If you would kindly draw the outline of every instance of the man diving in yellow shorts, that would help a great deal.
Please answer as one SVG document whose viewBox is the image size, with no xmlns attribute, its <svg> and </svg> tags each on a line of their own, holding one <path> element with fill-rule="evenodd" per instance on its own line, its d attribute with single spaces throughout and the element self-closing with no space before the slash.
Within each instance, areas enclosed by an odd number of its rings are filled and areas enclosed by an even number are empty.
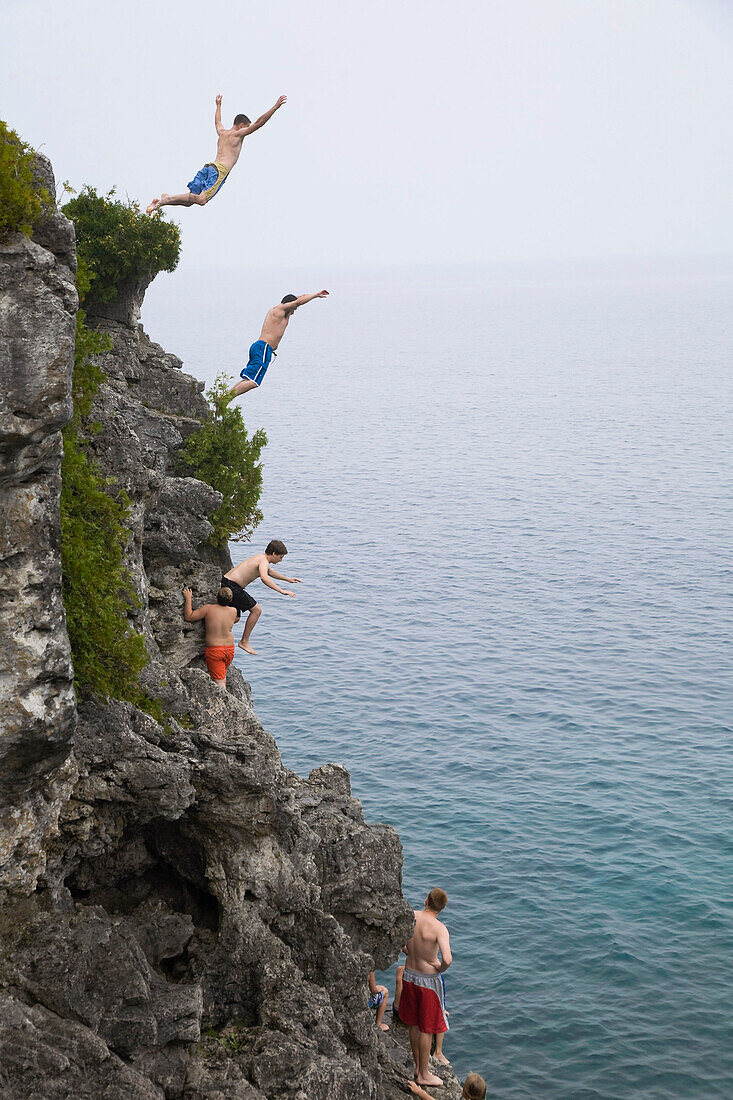
<svg viewBox="0 0 733 1100">
<path fill-rule="evenodd" d="M 240 156 L 243 141 L 245 137 L 262 127 L 286 101 L 287 96 L 281 96 L 273 106 L 253 123 L 244 113 L 236 115 L 231 129 L 225 129 L 221 120 L 222 94 L 216 97 L 215 126 L 218 136 L 216 160 L 205 165 L 188 185 L 188 193 L 173 196 L 163 192 L 159 198 L 154 198 L 145 210 L 149 214 L 164 206 L 182 206 L 205 205 L 220 190 Z"/>
</svg>

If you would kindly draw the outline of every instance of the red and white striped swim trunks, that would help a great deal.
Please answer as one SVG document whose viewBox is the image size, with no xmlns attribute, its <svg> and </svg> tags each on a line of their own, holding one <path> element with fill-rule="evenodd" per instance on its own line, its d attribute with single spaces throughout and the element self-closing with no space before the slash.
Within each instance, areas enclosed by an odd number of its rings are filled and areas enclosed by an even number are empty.
<svg viewBox="0 0 733 1100">
<path fill-rule="evenodd" d="M 399 1017 L 408 1026 L 418 1026 L 421 1032 L 432 1034 L 439 1034 L 450 1030 L 445 1014 L 444 991 L 440 974 L 432 975 L 424 975 L 406 968 L 404 972 L 402 991 L 399 1004 Z"/>
</svg>

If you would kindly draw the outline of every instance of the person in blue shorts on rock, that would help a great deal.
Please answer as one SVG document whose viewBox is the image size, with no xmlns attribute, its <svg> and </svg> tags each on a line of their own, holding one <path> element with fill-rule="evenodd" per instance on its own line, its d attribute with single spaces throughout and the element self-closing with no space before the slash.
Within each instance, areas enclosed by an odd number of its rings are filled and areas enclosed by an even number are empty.
<svg viewBox="0 0 733 1100">
<path fill-rule="evenodd" d="M 368 1006 L 371 1009 L 376 1009 L 376 1026 L 381 1030 L 385 1032 L 389 1031 L 389 1026 L 383 1022 L 388 1002 L 388 991 L 387 987 L 376 983 L 375 973 L 373 971 L 369 973 L 368 982 L 369 993 Z"/>
<path fill-rule="evenodd" d="M 259 340 L 251 345 L 248 364 L 240 373 L 241 380 L 230 390 L 227 400 L 241 395 L 260 386 L 292 316 L 297 308 L 317 298 L 326 298 L 330 294 L 326 289 L 322 291 L 298 296 L 291 294 L 286 295 L 281 302 L 268 311 L 263 324 Z"/>
</svg>

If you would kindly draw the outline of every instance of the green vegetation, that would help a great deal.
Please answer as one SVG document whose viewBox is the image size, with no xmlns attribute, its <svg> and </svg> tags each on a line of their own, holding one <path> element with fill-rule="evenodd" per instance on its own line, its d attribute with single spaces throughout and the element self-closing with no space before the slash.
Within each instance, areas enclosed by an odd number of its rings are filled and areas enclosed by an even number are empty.
<svg viewBox="0 0 733 1100">
<path fill-rule="evenodd" d="M 101 367 L 92 357 L 112 349 L 112 341 L 110 337 L 93 331 L 86 326 L 86 315 L 83 309 L 78 309 L 76 317 L 76 336 L 74 366 L 72 382 L 73 414 L 69 429 L 73 427 L 77 434 L 90 413 L 94 396 L 105 376 Z M 76 279 L 76 285 L 80 302 L 83 302 L 92 281 L 92 277 L 83 258 L 79 258 Z"/>
<path fill-rule="evenodd" d="M 62 463 L 61 532 L 62 590 L 73 660 L 77 693 L 127 699 L 162 722 L 162 707 L 141 690 L 137 678 L 149 660 L 142 635 L 134 632 L 127 614 L 138 603 L 124 557 L 130 534 L 126 523 L 130 503 L 124 492 L 115 492 L 112 479 L 106 478 L 86 451 L 86 436 L 97 428 L 89 419 L 94 397 L 105 375 L 95 357 L 112 349 L 110 337 L 87 328 L 85 311 L 79 308 L 76 318 L 76 338 L 72 386 L 73 416 L 63 433 L 64 455 Z M 96 275 L 81 254 L 76 278 L 80 301 L 84 300 Z"/>
<path fill-rule="evenodd" d="M 63 435 L 65 452 L 62 468 L 61 522 L 63 593 L 78 692 L 129 700 L 163 721 L 161 706 L 142 692 L 138 677 L 148 660 L 143 637 L 135 633 L 127 615 L 137 603 L 133 584 L 125 566 L 125 552 L 130 536 L 128 527 L 129 499 L 99 469 L 88 452 L 85 442 L 96 426 L 89 421 L 94 397 L 105 375 L 95 357 L 113 347 L 109 338 L 87 327 L 83 308 L 78 311 L 73 384 L 73 416 Z M 113 201 L 113 191 L 102 197 L 88 187 L 63 207 L 76 226 L 79 261 L 77 286 L 81 300 L 112 300 L 120 283 L 175 268 L 180 253 L 179 229 L 157 217 L 141 216 L 133 204 Z M 203 479 L 223 494 L 224 500 L 212 517 L 214 545 L 223 545 L 231 537 L 246 538 L 262 517 L 257 507 L 262 485 L 262 470 L 259 460 L 267 435 L 258 429 L 250 440 L 239 409 L 227 407 L 227 382 L 220 377 L 208 394 L 213 406 L 211 418 L 189 437 L 179 456 L 178 472 Z"/>
<path fill-rule="evenodd" d="M 262 467 L 258 460 L 267 441 L 265 430 L 258 429 L 250 439 L 239 408 L 232 407 L 227 403 L 228 384 L 224 376 L 219 376 L 207 395 L 213 407 L 212 418 L 188 438 L 179 455 L 179 472 L 203 480 L 223 494 L 223 502 L 210 518 L 214 528 L 209 540 L 216 546 L 223 546 L 229 541 L 243 541 L 248 539 L 253 529 L 264 518 L 257 507 L 262 487 Z"/>
<path fill-rule="evenodd" d="M 63 212 L 75 223 L 78 253 L 85 261 L 94 280 L 92 295 L 103 303 L 115 298 L 120 285 L 143 277 L 152 278 L 162 271 L 174 271 L 180 256 L 180 232 L 175 224 L 165 221 L 160 212 L 150 216 L 141 213 L 134 202 L 114 200 L 115 189 L 101 196 L 94 188 L 87 186 L 63 206 Z"/>
<path fill-rule="evenodd" d="M 161 708 L 141 692 L 137 678 L 148 659 L 143 638 L 132 630 L 126 614 L 137 603 L 132 583 L 124 563 L 124 553 L 130 534 L 125 524 L 129 503 L 124 493 L 114 494 L 110 480 L 104 477 L 84 450 L 84 430 L 95 392 L 105 375 L 91 357 L 112 348 L 110 339 L 86 327 L 84 310 L 77 312 L 77 330 L 73 382 L 74 414 L 64 433 L 64 456 L 62 464 L 61 531 L 62 588 L 78 692 L 127 699 L 161 719 Z"/>
<path fill-rule="evenodd" d="M 130 533 L 126 525 L 129 502 L 124 493 L 115 493 L 111 480 L 104 477 L 85 450 L 85 433 L 95 429 L 88 421 L 95 393 L 105 375 L 94 357 L 112 348 L 110 338 L 88 329 L 82 308 L 76 316 L 76 339 L 72 387 L 73 415 L 64 432 L 64 455 L 62 463 L 61 528 L 62 589 L 78 692 L 127 699 L 161 720 L 161 706 L 142 692 L 137 678 L 148 660 L 143 637 L 133 632 L 127 614 L 137 601 L 124 556 Z M 77 225 L 77 237 L 80 241 L 77 287 L 82 301 L 94 283 L 94 292 L 108 300 L 115 295 L 108 280 L 124 278 L 141 271 L 173 270 L 178 258 L 180 243 L 177 229 L 157 219 L 153 226 L 129 204 L 115 203 L 88 188 L 65 208 Z M 14 230 L 29 236 L 51 199 L 46 189 L 36 189 L 33 171 L 33 150 L 0 121 L 0 237 Z M 106 239 L 94 243 L 91 235 L 95 224 Z"/>
<path fill-rule="evenodd" d="M 44 188 L 36 190 L 33 173 L 33 149 L 21 140 L 15 131 L 9 129 L 5 123 L 0 120 L 0 238 L 16 230 L 30 237 L 34 226 L 52 199 Z"/>
<path fill-rule="evenodd" d="M 141 691 L 137 678 L 149 660 L 142 636 L 134 632 L 127 615 L 137 602 L 133 584 L 125 565 L 125 551 L 130 535 L 128 527 L 129 501 L 99 469 L 86 450 L 86 437 L 96 429 L 89 421 L 94 396 L 105 374 L 94 357 L 112 348 L 111 338 L 88 329 L 83 308 L 78 311 L 73 379 L 73 417 L 64 432 L 61 507 L 61 548 L 64 601 L 78 692 L 129 700 L 162 721 L 162 707 Z M 76 229 L 78 252 L 77 287 L 81 303 L 89 296 L 108 302 L 116 295 L 118 282 L 175 268 L 181 248 L 177 226 L 141 215 L 133 203 L 113 201 L 113 191 L 101 197 L 89 186 L 63 207 Z"/>
<path fill-rule="evenodd" d="M 237 1054 L 244 1045 L 246 1029 L 257 1025 L 257 1014 L 253 1012 L 246 1017 L 237 1018 L 231 1023 L 219 1029 L 206 1022 L 202 1023 L 201 1030 L 202 1037 L 215 1039 L 220 1046 L 230 1054 Z"/>
<path fill-rule="evenodd" d="M 233 1027 L 219 1031 L 210 1024 L 204 1024 L 201 1029 L 202 1036 L 215 1039 L 228 1053 L 236 1053 L 242 1048 L 242 1039 L 235 1028 Z"/>
</svg>

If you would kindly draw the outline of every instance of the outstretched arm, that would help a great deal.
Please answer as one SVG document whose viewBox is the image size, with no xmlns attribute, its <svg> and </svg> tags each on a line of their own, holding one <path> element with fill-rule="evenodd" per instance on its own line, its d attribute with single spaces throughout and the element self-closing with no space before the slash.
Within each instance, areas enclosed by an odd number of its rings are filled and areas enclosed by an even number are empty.
<svg viewBox="0 0 733 1100">
<path fill-rule="evenodd" d="M 323 291 L 298 296 L 293 302 L 286 303 L 283 307 L 286 313 L 286 314 L 294 312 L 297 308 L 317 298 L 325 298 L 329 296 L 329 292 L 326 290 L 321 290 Z"/>
<path fill-rule="evenodd" d="M 295 598 L 295 593 L 284 590 L 277 585 L 270 577 L 268 573 L 268 568 L 266 563 L 262 562 L 259 567 L 259 572 L 260 578 L 265 585 L 279 593 L 292 598 Z"/>
<path fill-rule="evenodd" d="M 288 577 L 277 572 L 270 566 L 268 569 L 269 576 L 275 579 L 285 581 L 289 583 L 301 583 L 300 578 Z"/>
<path fill-rule="evenodd" d="M 221 118 L 221 113 L 222 95 L 218 94 L 215 101 L 216 103 L 215 120 L 214 118 L 216 132 L 219 136 L 224 130 Z"/>
<path fill-rule="evenodd" d="M 207 605 L 203 605 L 199 608 L 195 610 L 192 609 L 192 590 L 189 588 L 183 588 L 184 602 L 184 619 L 188 622 L 194 622 L 204 618 L 207 612 Z"/>
<path fill-rule="evenodd" d="M 272 108 L 267 111 L 254 122 L 245 128 L 242 137 L 246 136 L 264 126 L 279 108 L 287 102 L 287 96 L 280 96 Z"/>
</svg>

